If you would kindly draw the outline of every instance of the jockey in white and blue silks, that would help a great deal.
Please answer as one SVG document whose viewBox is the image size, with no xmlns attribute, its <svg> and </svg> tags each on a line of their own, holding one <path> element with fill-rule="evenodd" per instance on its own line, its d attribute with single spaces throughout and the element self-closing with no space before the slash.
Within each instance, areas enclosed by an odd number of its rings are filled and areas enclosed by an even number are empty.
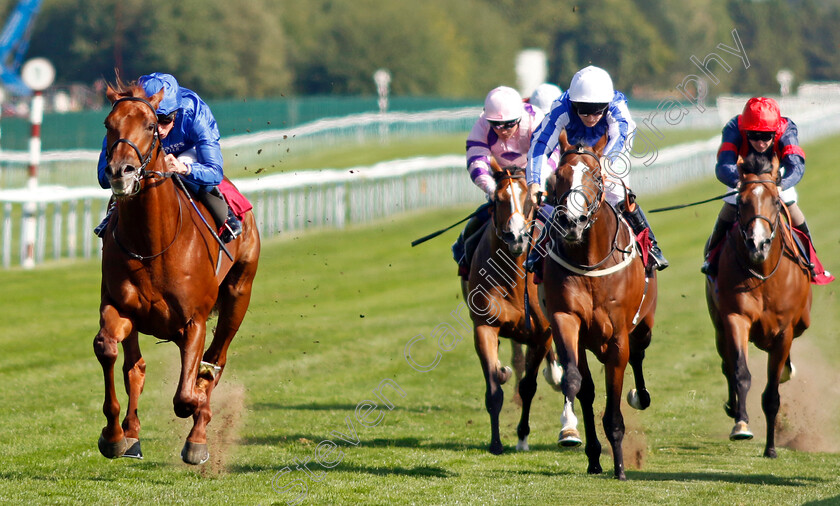
<svg viewBox="0 0 840 506">
<path fill-rule="evenodd" d="M 527 156 L 532 136 L 543 119 L 544 114 L 541 110 L 523 102 L 522 98 L 516 90 L 505 86 L 500 86 L 490 91 L 485 100 L 484 110 L 475 123 L 467 137 L 466 146 L 466 165 L 471 179 L 486 195 L 488 202 L 479 207 L 476 214 L 467 224 L 452 248 L 454 258 L 459 264 L 459 272 L 466 280 L 472 245 L 477 242 L 477 233 L 490 218 L 489 209 L 496 187 L 496 183 L 491 166 L 491 160 L 495 160 L 499 167 L 515 166 L 524 169 L 527 162 Z M 548 162 L 556 165 L 557 157 Z"/>
<path fill-rule="evenodd" d="M 629 164 L 625 163 L 636 127 L 628 109 L 626 97 L 619 91 L 614 90 L 611 78 L 605 70 L 590 65 L 576 73 L 567 92 L 563 93 L 553 104 L 533 138 L 528 158 L 527 177 L 532 204 L 536 204 L 536 194 L 545 191 L 545 183 L 555 169 L 549 161 L 549 157 L 558 147 L 560 133 L 565 130 L 569 144 L 593 147 L 606 133 L 607 141 L 601 160 L 605 196 L 607 201 L 616 208 L 625 199 L 625 187 L 629 189 Z M 624 210 L 623 214 L 637 235 L 647 229 L 652 243 L 650 253 L 659 271 L 669 265 L 659 248 L 654 235 L 641 208 L 637 203 L 632 210 Z M 623 164 L 625 169 L 611 170 Z"/>
<path fill-rule="evenodd" d="M 158 130 L 161 146 L 165 153 L 165 162 L 167 169 L 180 175 L 184 183 L 210 211 L 218 228 L 222 229 L 221 238 L 227 243 L 241 233 L 241 223 L 228 206 L 217 187 L 223 180 L 223 160 L 220 144 L 220 135 L 216 121 L 208 105 L 193 91 L 180 86 L 173 75 L 162 73 L 154 73 L 139 77 L 137 82 L 149 97 L 164 89 L 164 95 L 156 111 L 158 118 Z M 103 143 L 98 165 L 98 181 L 103 188 L 109 188 L 110 184 L 106 172 L 106 139 Z"/>
</svg>

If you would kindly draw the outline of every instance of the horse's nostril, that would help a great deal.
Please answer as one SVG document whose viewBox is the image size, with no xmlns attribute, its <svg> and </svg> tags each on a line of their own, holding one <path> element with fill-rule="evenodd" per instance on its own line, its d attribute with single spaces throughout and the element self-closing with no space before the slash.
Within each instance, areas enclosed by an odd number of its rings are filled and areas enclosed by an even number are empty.
<svg viewBox="0 0 840 506">
<path fill-rule="evenodd" d="M 579 216 L 578 218 L 578 222 L 582 224 L 586 221 L 586 217 L 584 216 Z"/>
</svg>

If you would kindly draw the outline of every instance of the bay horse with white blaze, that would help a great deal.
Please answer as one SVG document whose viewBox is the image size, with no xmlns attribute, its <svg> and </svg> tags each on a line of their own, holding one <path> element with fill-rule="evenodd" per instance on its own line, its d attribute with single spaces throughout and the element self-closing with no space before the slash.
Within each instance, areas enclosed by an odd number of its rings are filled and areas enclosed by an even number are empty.
<svg viewBox="0 0 840 506">
<path fill-rule="evenodd" d="M 140 86 L 127 86 L 118 82 L 116 89 L 108 86 L 106 94 L 113 107 L 106 119 L 107 172 L 117 209 L 103 239 L 100 329 L 93 342 L 95 353 L 103 369 L 105 384 L 104 412 L 107 422 L 101 433 L 98 446 L 104 457 L 114 458 L 123 456 L 141 458 L 138 410 L 139 398 L 144 386 L 146 365 L 140 351 L 138 332 L 176 343 L 180 351 L 181 369 L 174 399 L 174 411 L 178 417 L 193 417 L 193 426 L 180 455 L 187 464 L 200 464 L 209 459 L 205 427 L 211 418 L 210 397 L 226 365 L 227 350 L 248 308 L 260 251 L 260 240 L 253 213 L 244 214 L 242 235 L 227 245 L 232 260 L 222 253 L 216 239 L 204 223 L 213 223 L 211 215 L 203 208 L 193 208 L 189 197 L 176 184 L 177 175 L 166 171 L 158 132 L 156 110 L 163 96 L 163 90 L 149 98 Z M 114 368 L 120 343 L 124 352 L 123 376 L 128 397 L 128 407 L 124 420 L 119 424 L 120 407 L 114 385 Z M 204 352 L 206 322 L 215 306 L 219 316 L 212 343 Z"/>
<path fill-rule="evenodd" d="M 634 372 L 636 388 L 628 392 L 628 404 L 637 409 L 646 409 L 650 403 L 650 396 L 645 387 L 642 365 L 646 349 L 650 343 L 657 297 L 656 271 L 646 266 L 630 227 L 606 200 L 600 158 L 607 141 L 606 134 L 592 149 L 569 145 L 565 131 L 560 133 L 561 162 L 555 173 L 556 181 L 548 201 L 556 206 L 548 225 L 550 242 L 540 297 L 551 325 L 558 358 L 563 371 L 561 387 L 565 400 L 559 446 L 576 446 L 581 444 L 573 407 L 575 398 L 580 400 L 586 436 L 585 452 L 588 458 L 588 473 L 595 474 L 603 472 L 599 460 L 601 446 L 597 438 L 593 409 L 595 390 L 586 355 L 588 349 L 604 365 L 606 377 L 606 405 L 603 417 L 604 430 L 612 448 L 615 478 L 626 480 L 623 461 L 622 444 L 625 429 L 620 407 L 625 370 L 628 360 Z"/>
<path fill-rule="evenodd" d="M 540 364 L 550 351 L 551 345 L 550 327 L 538 304 L 536 287 L 533 283 L 533 274 L 526 272 L 523 265 L 530 240 L 529 223 L 523 213 L 527 191 L 524 170 L 515 166 L 498 169 L 495 165 L 493 174 L 497 183 L 493 201 L 492 220 L 486 228 L 473 256 L 468 284 L 461 285 L 474 324 L 474 344 L 481 363 L 486 385 L 485 405 L 490 416 L 491 432 L 490 453 L 500 454 L 504 451 L 499 432 L 499 415 L 503 405 L 504 393 L 501 387 L 512 375 L 511 367 L 502 366 L 498 353 L 499 337 L 505 337 L 526 345 L 524 376 L 518 385 L 522 404 L 521 418 L 517 430 L 518 439 L 517 450 L 528 450 L 527 438 L 530 432 L 529 421 L 530 407 L 537 388 L 537 372 Z"/>
<path fill-rule="evenodd" d="M 705 285 L 708 308 L 716 333 L 717 350 L 722 359 L 722 368 L 728 384 L 728 400 L 724 407 L 727 414 L 736 421 L 730 435 L 731 440 L 751 439 L 754 435 L 749 431 L 746 398 L 752 381 L 747 362 L 749 341 L 768 353 L 767 382 L 762 398 L 762 408 L 766 417 L 767 429 L 764 457 L 775 458 L 775 424 L 780 404 L 779 384 L 792 376 L 790 351 L 793 339 L 801 335 L 810 325 L 811 290 L 809 269 L 806 262 L 798 255 L 798 250 L 782 217 L 783 204 L 779 196 L 780 173 L 777 160 L 765 154 L 752 153 L 739 163 L 740 178 L 736 227 L 729 231 L 720 256 L 717 278 L 707 276 Z"/>
</svg>

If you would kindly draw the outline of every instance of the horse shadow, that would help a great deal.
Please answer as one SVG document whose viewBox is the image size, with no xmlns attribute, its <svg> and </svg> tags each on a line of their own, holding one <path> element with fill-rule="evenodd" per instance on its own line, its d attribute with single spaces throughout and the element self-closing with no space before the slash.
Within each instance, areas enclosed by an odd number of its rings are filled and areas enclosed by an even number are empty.
<svg viewBox="0 0 840 506">
<path fill-rule="evenodd" d="M 668 481 L 687 482 L 698 481 L 754 485 L 766 485 L 796 487 L 810 486 L 816 483 L 826 483 L 825 479 L 809 477 L 784 477 L 767 474 L 758 474 L 754 475 L 744 474 L 730 474 L 722 472 L 656 472 L 627 470 L 628 479 L 643 481 Z"/>
</svg>

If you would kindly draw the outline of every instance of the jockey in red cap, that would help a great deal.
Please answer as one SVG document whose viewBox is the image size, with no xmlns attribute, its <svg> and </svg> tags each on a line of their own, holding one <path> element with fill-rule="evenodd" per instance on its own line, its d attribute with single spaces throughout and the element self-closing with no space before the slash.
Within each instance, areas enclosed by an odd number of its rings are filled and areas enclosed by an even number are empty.
<svg viewBox="0 0 840 506">
<path fill-rule="evenodd" d="M 735 188 L 739 180 L 737 161 L 739 157 L 744 157 L 752 151 L 763 153 L 771 149 L 779 160 L 782 169 L 781 192 L 780 197 L 788 207 L 793 226 L 810 238 L 810 233 L 803 213 L 796 203 L 797 195 L 794 187 L 803 177 L 805 169 L 805 153 L 799 145 L 797 127 L 791 119 L 781 116 L 779 107 L 774 99 L 763 97 L 756 97 L 748 100 L 742 113 L 728 121 L 722 132 L 722 142 L 717 155 L 716 177 L 731 189 Z M 715 252 L 719 244 L 736 220 L 735 194 L 724 198 L 724 204 L 706 246 L 706 260 L 701 268 L 702 272 L 709 275 L 716 275 L 716 258 L 710 258 L 710 252 Z M 813 272 L 817 280 L 831 278 L 830 273 Z M 827 278 L 820 278 L 823 273 Z"/>
</svg>

